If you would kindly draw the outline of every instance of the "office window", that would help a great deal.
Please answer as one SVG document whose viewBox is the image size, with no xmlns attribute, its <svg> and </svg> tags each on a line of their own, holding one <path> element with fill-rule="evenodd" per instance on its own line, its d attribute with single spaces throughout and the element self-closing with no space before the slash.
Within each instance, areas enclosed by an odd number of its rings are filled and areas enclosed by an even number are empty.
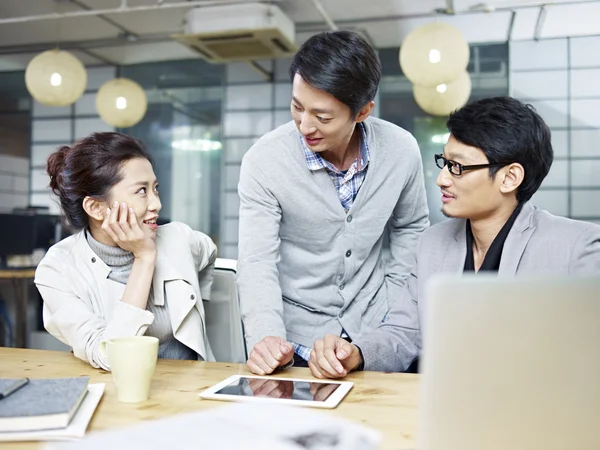
<svg viewBox="0 0 600 450">
<path fill-rule="evenodd" d="M 31 123 L 30 119 L 31 105 L 24 81 L 24 71 L 0 73 L 0 212 L 9 212 L 13 209 L 27 206 L 29 186 L 29 143 L 31 131 Z"/>
<path fill-rule="evenodd" d="M 223 65 L 213 65 L 198 59 L 141 64 L 121 67 L 120 74 L 137 82 L 144 88 L 148 97 L 148 111 L 140 123 L 123 131 L 144 141 L 155 162 L 155 171 L 158 179 L 162 206 L 161 216 L 169 220 L 184 222 L 194 229 L 206 233 L 220 246 L 221 206 L 222 126 L 222 113 L 224 70 Z"/>
</svg>

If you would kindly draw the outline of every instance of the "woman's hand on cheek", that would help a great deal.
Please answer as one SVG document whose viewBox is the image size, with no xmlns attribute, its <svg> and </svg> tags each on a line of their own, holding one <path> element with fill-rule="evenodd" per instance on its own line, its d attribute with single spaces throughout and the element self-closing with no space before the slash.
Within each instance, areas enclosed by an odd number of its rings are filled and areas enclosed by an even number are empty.
<svg viewBox="0 0 600 450">
<path fill-rule="evenodd" d="M 136 258 L 143 259 L 156 259 L 156 245 L 153 239 L 146 233 L 140 227 L 134 210 L 125 203 L 114 202 L 111 208 L 107 208 L 104 220 L 102 224 L 102 228 L 120 248 L 132 252 Z"/>
</svg>

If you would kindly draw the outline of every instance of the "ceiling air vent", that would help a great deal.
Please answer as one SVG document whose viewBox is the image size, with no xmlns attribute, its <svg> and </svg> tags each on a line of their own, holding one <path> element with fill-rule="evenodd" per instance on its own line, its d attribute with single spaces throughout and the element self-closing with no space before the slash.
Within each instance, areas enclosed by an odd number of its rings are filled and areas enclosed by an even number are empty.
<svg viewBox="0 0 600 450">
<path fill-rule="evenodd" d="M 258 4 L 243 4 L 196 8 L 189 11 L 186 17 L 186 27 L 185 34 L 174 35 L 173 38 L 192 49 L 209 62 L 218 63 L 233 61 L 246 61 L 260 59 L 268 59 L 284 57 L 293 55 L 297 49 L 294 43 L 295 31 L 295 25 L 276 5 Z"/>
</svg>

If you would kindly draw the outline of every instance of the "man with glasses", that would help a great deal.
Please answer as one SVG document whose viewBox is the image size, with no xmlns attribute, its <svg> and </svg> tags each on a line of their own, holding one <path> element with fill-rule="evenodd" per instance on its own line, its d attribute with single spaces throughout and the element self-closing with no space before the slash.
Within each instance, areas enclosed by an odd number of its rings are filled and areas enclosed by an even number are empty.
<svg viewBox="0 0 600 450">
<path fill-rule="evenodd" d="M 419 242 L 411 275 L 400 296 L 395 302 L 386 321 L 373 332 L 350 343 L 331 335 L 315 342 L 309 363 L 312 373 L 317 377 L 339 378 L 354 370 L 405 371 L 417 361 L 421 346 L 421 328 L 427 301 L 422 294 L 429 278 L 434 274 L 491 271 L 502 275 L 533 274 L 581 275 L 600 274 L 600 226 L 555 216 L 532 205 L 530 200 L 548 173 L 553 160 L 550 131 L 545 123 L 532 107 L 507 96 L 476 101 L 453 113 L 446 124 L 451 134 L 443 153 L 434 157 L 441 171 L 436 182 L 441 190 L 442 212 L 451 219 L 435 225 L 424 232 Z"/>
</svg>

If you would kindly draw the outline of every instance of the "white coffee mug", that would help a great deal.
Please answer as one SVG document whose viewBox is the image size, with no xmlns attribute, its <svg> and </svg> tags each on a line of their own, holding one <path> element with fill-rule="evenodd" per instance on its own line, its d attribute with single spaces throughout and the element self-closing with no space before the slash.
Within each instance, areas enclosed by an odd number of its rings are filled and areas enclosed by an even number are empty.
<svg viewBox="0 0 600 450">
<path fill-rule="evenodd" d="M 114 383 L 117 389 L 117 398 L 119 402 L 128 403 L 135 403 L 144 401 L 149 398 L 151 380 L 154 373 L 158 355 L 158 348 L 159 340 L 155 337 L 143 336 L 124 338 L 116 338 L 102 341 L 100 351 L 107 355 Z"/>
</svg>

